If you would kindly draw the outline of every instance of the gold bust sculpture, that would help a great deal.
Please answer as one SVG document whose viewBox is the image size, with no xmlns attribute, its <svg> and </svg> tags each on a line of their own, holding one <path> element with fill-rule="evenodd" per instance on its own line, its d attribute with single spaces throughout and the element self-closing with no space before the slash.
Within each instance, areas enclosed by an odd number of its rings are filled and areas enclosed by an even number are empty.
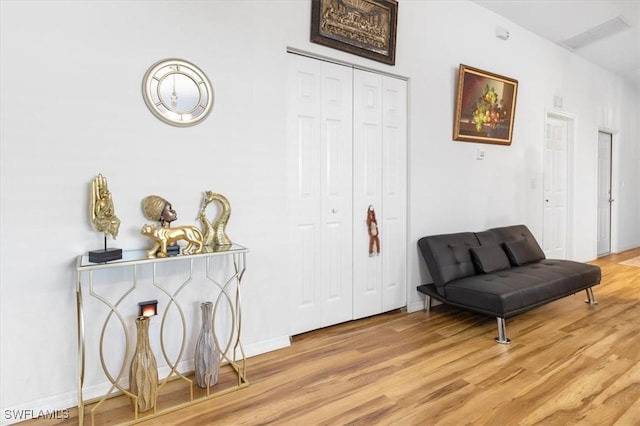
<svg viewBox="0 0 640 426">
<path fill-rule="evenodd" d="M 120 221 L 116 215 L 112 198 L 112 194 L 109 190 L 106 177 L 100 174 L 92 181 L 89 211 L 92 225 L 94 229 L 105 234 L 110 234 L 115 239 L 118 233 L 120 225 Z"/>
<path fill-rule="evenodd" d="M 162 227 L 169 227 L 171 222 L 175 221 L 177 219 L 177 215 L 170 202 L 160 196 L 154 195 L 149 195 L 142 200 L 142 205 L 145 216 L 147 219 L 159 222 Z"/>
<path fill-rule="evenodd" d="M 201 231 L 193 226 L 180 226 L 173 228 L 170 227 L 171 223 L 177 219 L 177 213 L 173 208 L 171 203 L 162 197 L 155 195 L 149 195 L 142 200 L 142 207 L 144 214 L 147 219 L 159 222 L 159 226 L 146 224 L 141 228 L 141 233 L 147 237 L 153 240 L 154 244 L 148 251 L 148 257 L 165 257 L 168 255 L 178 254 L 181 252 L 185 254 L 200 253 L 203 247 Z M 187 242 L 187 246 L 182 250 L 177 243 L 180 239 Z"/>
</svg>

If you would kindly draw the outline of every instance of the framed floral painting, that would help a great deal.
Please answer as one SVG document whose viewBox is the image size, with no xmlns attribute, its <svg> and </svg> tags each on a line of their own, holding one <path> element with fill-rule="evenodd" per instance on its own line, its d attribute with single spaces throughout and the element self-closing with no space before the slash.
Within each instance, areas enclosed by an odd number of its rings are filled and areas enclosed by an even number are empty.
<svg viewBox="0 0 640 426">
<path fill-rule="evenodd" d="M 398 5 L 397 0 L 312 0 L 311 27 L 311 41 L 320 44 L 391 65 L 395 65 L 396 36 Z"/>
<path fill-rule="evenodd" d="M 459 68 L 453 138 L 453 140 L 505 145 L 511 145 L 515 114 L 518 84 L 517 80 L 461 64 Z"/>
</svg>

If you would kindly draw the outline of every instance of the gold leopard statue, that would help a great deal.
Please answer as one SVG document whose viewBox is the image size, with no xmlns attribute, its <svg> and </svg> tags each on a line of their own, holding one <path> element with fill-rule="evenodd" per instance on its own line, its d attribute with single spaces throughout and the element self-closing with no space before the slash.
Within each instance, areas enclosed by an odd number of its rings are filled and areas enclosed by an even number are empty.
<svg viewBox="0 0 640 426">
<path fill-rule="evenodd" d="M 170 228 L 154 225 L 144 224 L 140 232 L 145 236 L 154 240 L 154 244 L 147 252 L 148 257 L 167 257 L 167 247 L 172 244 L 180 240 L 185 240 L 188 244 L 180 251 L 184 254 L 192 254 L 201 253 L 203 249 L 203 237 L 201 231 L 194 226 L 187 225 Z"/>
</svg>

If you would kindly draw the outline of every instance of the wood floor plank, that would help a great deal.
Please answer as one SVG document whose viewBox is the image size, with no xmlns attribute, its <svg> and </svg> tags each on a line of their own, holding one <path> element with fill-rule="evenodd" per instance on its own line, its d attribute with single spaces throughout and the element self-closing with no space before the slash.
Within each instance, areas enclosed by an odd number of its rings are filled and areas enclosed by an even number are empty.
<svg viewBox="0 0 640 426">
<path fill-rule="evenodd" d="M 563 425 L 632 426 L 640 424 L 640 268 L 620 265 L 621 261 L 640 255 L 640 248 L 593 261 L 602 268 L 602 283 L 594 288 L 598 306 L 584 304 L 584 291 L 507 320 L 507 333 L 512 340 L 511 345 L 499 345 L 493 342 L 496 331 L 495 319 L 440 305 L 427 312 L 408 313 L 396 311 L 295 336 L 290 347 L 250 358 L 248 362 L 248 377 L 251 384 L 246 388 L 154 418 L 141 419 L 141 425 L 408 425 Z M 132 419 L 131 404 L 125 397 L 109 399 L 97 412 L 96 425 L 117 424 Z M 163 404 L 185 399 L 185 388 L 172 383 L 161 397 Z M 70 420 L 26 422 L 39 426 L 77 423 L 77 411 L 72 408 Z"/>
</svg>

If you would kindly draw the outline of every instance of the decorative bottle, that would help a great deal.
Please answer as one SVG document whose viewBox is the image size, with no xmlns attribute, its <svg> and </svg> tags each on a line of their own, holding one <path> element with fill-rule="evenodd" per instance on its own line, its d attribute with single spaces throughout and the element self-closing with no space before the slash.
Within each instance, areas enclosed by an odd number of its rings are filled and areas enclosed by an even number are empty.
<svg viewBox="0 0 640 426">
<path fill-rule="evenodd" d="M 135 352 L 131 363 L 129 379 L 131 393 L 137 395 L 137 404 L 138 412 L 144 412 L 154 408 L 156 404 L 158 389 L 158 372 L 156 359 L 151 349 L 149 341 L 149 329 L 150 317 L 140 316 L 136 318 L 137 339 Z M 131 400 L 135 407 L 136 400 Z"/>
<path fill-rule="evenodd" d="M 201 304 L 202 321 L 202 325 L 196 345 L 194 357 L 195 375 L 197 385 L 202 388 L 207 388 L 217 383 L 219 374 L 219 363 L 220 355 L 219 350 L 215 342 L 212 326 L 213 316 L 213 302 L 205 302 Z"/>
</svg>

